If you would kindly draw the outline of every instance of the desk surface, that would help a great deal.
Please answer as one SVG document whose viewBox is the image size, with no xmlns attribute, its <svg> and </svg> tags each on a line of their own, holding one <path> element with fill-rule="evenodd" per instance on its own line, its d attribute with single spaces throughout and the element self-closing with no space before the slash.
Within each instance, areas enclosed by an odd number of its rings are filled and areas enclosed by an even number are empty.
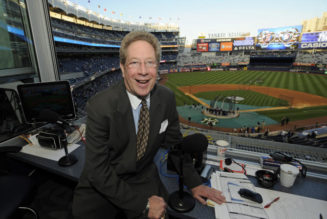
<svg viewBox="0 0 327 219">
<path fill-rule="evenodd" d="M 78 162 L 71 166 L 67 167 L 65 167 L 59 166 L 57 161 L 51 160 L 45 158 L 39 157 L 32 155 L 19 152 L 20 153 L 15 153 L 8 155 L 13 158 L 32 165 L 39 168 L 55 174 L 76 182 L 78 182 L 80 176 L 84 166 L 85 158 L 85 149 L 84 145 L 81 145 L 81 146 L 74 150 L 71 154 L 73 154 L 78 160 Z"/>
<path fill-rule="evenodd" d="M 55 161 L 27 154 L 22 153 L 18 153 L 10 154 L 10 157 L 27 163 L 55 174 L 66 178 L 75 182 L 78 182 L 80 176 L 83 169 L 84 164 L 85 160 L 85 147 L 83 144 L 71 153 L 79 159 L 77 163 L 69 167 L 62 167 Z M 293 194 L 315 199 L 322 200 L 327 200 L 327 184 L 325 180 L 317 179 L 308 177 L 304 178 L 298 177 L 294 186 L 290 188 L 282 187 L 278 182 L 274 187 L 274 191 L 279 191 Z M 195 207 L 191 212 L 184 214 L 194 218 L 215 218 L 214 209 L 210 207 L 201 205 L 198 201 Z M 161 178 L 167 189 L 169 193 L 173 192 L 178 190 L 178 179 L 175 177 L 167 177 L 160 174 Z M 160 149 L 154 159 L 158 167 L 160 167 L 160 159 L 165 151 Z M 249 177 L 255 186 L 259 186 L 255 178 L 253 177 Z M 165 162 L 161 169 L 167 174 L 166 164 Z M 327 216 L 323 215 L 327 218 Z"/>
</svg>

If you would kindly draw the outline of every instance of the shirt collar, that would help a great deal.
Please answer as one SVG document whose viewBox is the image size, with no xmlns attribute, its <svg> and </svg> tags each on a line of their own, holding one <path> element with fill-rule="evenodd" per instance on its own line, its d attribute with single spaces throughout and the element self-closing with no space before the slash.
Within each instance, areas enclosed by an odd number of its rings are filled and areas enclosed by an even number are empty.
<svg viewBox="0 0 327 219">
<path fill-rule="evenodd" d="M 128 96 L 132 107 L 134 111 L 135 110 L 136 110 L 141 103 L 141 99 L 136 96 L 128 91 L 126 90 Z M 146 100 L 148 105 L 150 99 L 150 95 L 151 94 L 147 95 Z"/>
</svg>

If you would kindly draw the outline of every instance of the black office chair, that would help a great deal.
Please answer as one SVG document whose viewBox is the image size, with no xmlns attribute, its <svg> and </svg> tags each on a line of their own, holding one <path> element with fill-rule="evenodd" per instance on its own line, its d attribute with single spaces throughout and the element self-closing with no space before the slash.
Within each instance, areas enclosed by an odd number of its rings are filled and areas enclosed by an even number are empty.
<svg viewBox="0 0 327 219">
<path fill-rule="evenodd" d="M 7 172 L 3 171 L 3 172 L 0 176 L 0 219 L 14 218 L 16 219 L 20 212 L 25 213 L 29 212 L 31 214 L 37 219 L 39 218 L 37 213 L 33 208 L 23 206 L 25 202 L 31 194 L 35 185 L 33 180 L 31 177 L 24 175 L 13 175 Z M 1 148 L 0 153 L 1 160 L 4 161 L 5 153 L 4 147 Z"/>
</svg>

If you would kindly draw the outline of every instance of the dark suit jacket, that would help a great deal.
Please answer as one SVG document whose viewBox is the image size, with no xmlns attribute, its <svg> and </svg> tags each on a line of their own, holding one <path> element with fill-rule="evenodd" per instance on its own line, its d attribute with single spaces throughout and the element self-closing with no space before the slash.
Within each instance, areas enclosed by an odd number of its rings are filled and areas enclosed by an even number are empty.
<svg viewBox="0 0 327 219">
<path fill-rule="evenodd" d="M 125 211 L 129 218 L 134 218 L 141 216 L 149 197 L 153 195 L 157 195 L 167 198 L 167 193 L 160 180 L 158 172 L 153 160 L 154 157 L 161 145 L 170 146 L 180 142 L 182 138 L 179 127 L 178 115 L 176 109 L 174 93 L 165 87 L 158 85 L 151 91 L 150 102 L 150 131 L 148 145 L 144 156 L 140 161 L 136 162 L 136 135 L 131 105 L 127 95 L 125 86 L 123 81 L 118 84 L 104 91 L 99 93 L 88 102 L 87 107 L 86 154 L 86 159 L 84 168 L 78 185 L 75 190 L 73 205 L 73 214 L 82 218 L 105 218 L 109 216 L 110 212 L 106 212 L 108 203 L 110 203 Z M 185 178 L 185 182 L 189 182 L 188 186 L 192 188 L 200 184 L 200 179 L 193 168 L 187 168 L 184 170 Z M 169 122 L 166 130 L 160 133 L 159 132 L 165 119 Z"/>
</svg>

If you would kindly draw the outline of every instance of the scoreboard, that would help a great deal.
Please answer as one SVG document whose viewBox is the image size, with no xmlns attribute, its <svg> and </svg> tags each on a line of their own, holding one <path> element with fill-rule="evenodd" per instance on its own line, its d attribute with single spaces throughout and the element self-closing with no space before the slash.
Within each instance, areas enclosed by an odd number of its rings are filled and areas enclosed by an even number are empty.
<svg viewBox="0 0 327 219">
<path fill-rule="evenodd" d="M 209 52 L 230 51 L 251 50 L 255 50 L 255 41 L 254 37 L 240 37 L 238 38 L 228 38 L 208 39 L 198 39 L 197 42 L 197 51 L 200 52 Z"/>
<path fill-rule="evenodd" d="M 296 49 L 299 43 L 299 39 L 302 29 L 302 25 L 297 25 L 299 26 L 290 26 L 275 28 L 271 28 L 259 29 L 258 31 L 256 49 L 271 50 Z"/>
<path fill-rule="evenodd" d="M 302 25 L 296 25 L 294 26 L 290 26 L 274 28 L 269 28 L 259 29 L 257 37 L 246 37 L 228 38 L 206 39 L 197 39 L 196 43 L 197 47 L 197 52 L 213 52 L 236 51 L 261 50 L 279 50 L 312 49 L 327 49 L 327 31 L 314 32 L 302 33 Z"/>
</svg>

